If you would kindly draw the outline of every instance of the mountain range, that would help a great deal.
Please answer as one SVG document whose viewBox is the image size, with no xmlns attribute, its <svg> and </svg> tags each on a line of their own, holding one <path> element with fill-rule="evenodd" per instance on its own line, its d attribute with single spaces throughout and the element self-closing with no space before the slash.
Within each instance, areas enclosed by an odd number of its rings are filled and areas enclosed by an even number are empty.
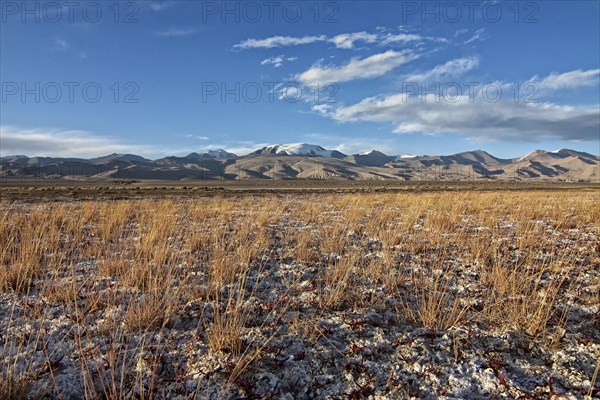
<svg viewBox="0 0 600 400">
<path fill-rule="evenodd" d="M 90 159 L 76 158 L 30 157 L 23 155 L 0 157 L 0 178 L 12 177 L 50 179 L 209 180 L 264 179 L 344 179 L 363 180 L 386 179 L 409 180 L 530 180 L 596 182 L 600 181 L 600 156 L 568 149 L 552 151 L 537 150 L 518 158 L 502 159 L 480 150 L 440 156 L 416 155 L 391 156 L 375 150 L 360 154 L 347 155 L 335 150 L 329 150 L 317 145 L 300 143 L 266 146 L 241 157 L 221 149 L 198 153 L 194 152 L 182 157 L 170 156 L 153 160 L 132 154 L 114 154 Z"/>
</svg>

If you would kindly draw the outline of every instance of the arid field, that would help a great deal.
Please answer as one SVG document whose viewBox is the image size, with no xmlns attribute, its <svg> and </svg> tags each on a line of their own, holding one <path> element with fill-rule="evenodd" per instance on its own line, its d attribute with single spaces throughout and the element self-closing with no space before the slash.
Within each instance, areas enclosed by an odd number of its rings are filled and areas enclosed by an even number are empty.
<svg viewBox="0 0 600 400">
<path fill-rule="evenodd" d="M 404 193 L 258 193 L 175 198 L 85 199 L 4 198 L 0 203 L 0 398 L 119 399 L 158 399 L 483 398 L 598 398 L 600 391 L 600 193 L 597 189 L 578 190 L 410 192 Z"/>
</svg>

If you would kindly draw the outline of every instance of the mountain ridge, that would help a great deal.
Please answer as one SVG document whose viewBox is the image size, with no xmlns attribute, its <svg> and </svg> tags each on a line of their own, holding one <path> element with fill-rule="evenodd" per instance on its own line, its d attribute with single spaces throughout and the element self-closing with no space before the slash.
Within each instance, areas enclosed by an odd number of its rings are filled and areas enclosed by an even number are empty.
<svg viewBox="0 0 600 400">
<path fill-rule="evenodd" d="M 501 179 L 565 181 L 598 181 L 600 176 L 600 156 L 570 149 L 561 149 L 553 151 L 535 150 L 523 156 L 507 159 L 499 158 L 483 150 L 467 151 L 448 155 L 394 156 L 374 149 L 365 153 L 348 155 L 316 145 L 297 143 L 266 146 L 242 156 L 220 149 L 206 151 L 202 153 L 193 152 L 185 156 L 169 156 L 153 160 L 133 154 L 110 154 L 106 156 L 90 158 L 52 157 L 19 155 L 0 157 L 0 177 L 38 177 L 44 179 L 162 179 L 166 180 L 265 179 L 353 179 L 444 180 Z"/>
</svg>

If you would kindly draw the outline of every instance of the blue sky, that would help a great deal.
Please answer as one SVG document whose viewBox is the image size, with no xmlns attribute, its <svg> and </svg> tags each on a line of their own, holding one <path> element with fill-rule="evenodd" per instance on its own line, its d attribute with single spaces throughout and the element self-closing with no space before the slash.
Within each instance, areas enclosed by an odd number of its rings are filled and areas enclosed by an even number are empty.
<svg viewBox="0 0 600 400">
<path fill-rule="evenodd" d="M 1 155 L 95 156 L 115 152 L 130 152 L 152 157 L 221 148 L 242 154 L 271 143 L 308 142 L 349 153 L 378 149 L 390 154 L 447 154 L 481 148 L 501 157 L 515 157 L 539 148 L 549 150 L 567 147 L 600 154 L 600 1 L 449 2 L 383 1 L 266 2 L 161 1 L 109 2 L 2 2 L 0 46 L 1 102 Z"/>
</svg>

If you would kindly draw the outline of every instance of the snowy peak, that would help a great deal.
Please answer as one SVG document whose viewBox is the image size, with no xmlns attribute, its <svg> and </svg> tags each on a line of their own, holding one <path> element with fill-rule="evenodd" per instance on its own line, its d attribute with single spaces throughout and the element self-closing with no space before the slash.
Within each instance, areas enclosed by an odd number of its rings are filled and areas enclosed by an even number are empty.
<svg viewBox="0 0 600 400">
<path fill-rule="evenodd" d="M 363 153 L 359 154 L 362 156 L 373 156 L 380 157 L 382 156 L 387 157 L 387 155 L 381 152 L 374 149 L 370 150 L 370 151 Z"/>
<path fill-rule="evenodd" d="M 228 158 L 237 157 L 237 155 L 235 154 L 222 149 L 218 149 L 216 150 L 209 150 L 204 153 L 205 154 L 212 156 L 216 158 Z"/>
<path fill-rule="evenodd" d="M 563 149 L 565 148 L 557 150 L 551 152 L 549 153 L 555 155 L 561 158 L 572 157 L 579 157 L 595 159 L 597 157 L 589 153 L 577 151 L 569 149 Z"/>
<path fill-rule="evenodd" d="M 186 156 L 186 158 L 198 159 L 202 159 L 225 158 L 234 158 L 238 156 L 233 153 L 228 152 L 222 149 L 218 149 L 216 150 L 209 150 L 205 152 L 200 154 L 196 152 L 191 153 Z"/>
<path fill-rule="evenodd" d="M 318 145 L 302 143 L 296 143 L 292 144 L 280 144 L 267 146 L 254 152 L 253 154 L 272 154 L 292 156 L 308 156 L 331 157 L 335 156 L 334 152 L 339 153 L 339 152 L 328 150 Z"/>
<path fill-rule="evenodd" d="M 535 150 L 523 156 L 518 158 L 517 161 L 525 161 L 530 160 L 538 156 L 542 155 L 547 154 L 547 152 L 543 150 Z"/>
<path fill-rule="evenodd" d="M 535 150 L 515 160 L 515 162 L 534 162 L 547 164 L 562 161 L 560 160 L 579 159 L 589 163 L 594 163 L 598 161 L 600 157 L 584 152 L 568 149 L 560 149 L 558 150 L 548 152 L 543 150 Z"/>
</svg>

